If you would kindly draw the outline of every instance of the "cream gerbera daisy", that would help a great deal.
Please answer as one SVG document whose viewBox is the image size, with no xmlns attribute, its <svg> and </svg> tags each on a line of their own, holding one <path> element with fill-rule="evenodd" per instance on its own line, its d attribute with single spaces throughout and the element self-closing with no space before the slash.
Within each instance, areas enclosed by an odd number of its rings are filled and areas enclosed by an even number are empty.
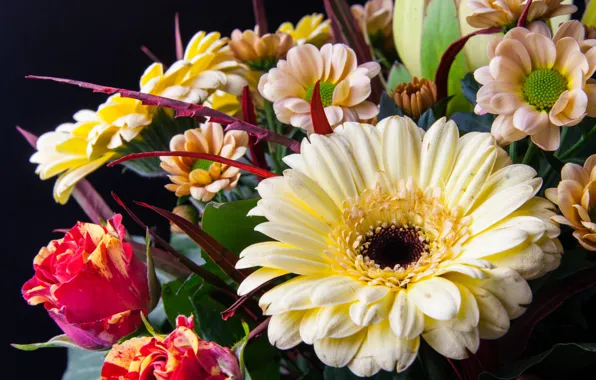
<svg viewBox="0 0 596 380">
<path fill-rule="evenodd" d="M 545 24 L 536 23 L 535 32 L 522 28 L 514 28 L 503 37 L 495 37 L 489 46 L 490 65 L 477 69 L 474 74 L 477 81 L 483 85 L 477 93 L 477 112 L 499 115 L 493 123 L 491 131 L 499 143 L 505 145 L 530 135 L 533 142 L 544 150 L 553 151 L 560 146 L 560 127 L 577 125 L 585 116 L 596 116 L 596 86 L 587 82 L 596 69 L 596 40 L 583 40 L 584 30 L 580 22 L 570 21 L 561 26 L 552 40 L 547 27 L 538 27 Z"/>
<path fill-rule="evenodd" d="M 189 195 L 200 201 L 208 202 L 221 190 L 231 190 L 236 186 L 240 176 L 240 169 L 216 162 L 204 159 L 199 159 L 188 157 L 167 157 L 161 157 L 161 167 L 167 172 L 172 183 L 165 186 L 169 190 L 174 192 L 179 197 Z M 203 124 L 199 128 L 188 130 L 183 134 L 175 135 L 170 142 L 170 150 L 204 153 L 215 155 L 234 160 L 243 156 L 247 150 L 248 142 L 248 134 L 243 131 L 229 131 L 224 134 L 223 128 L 219 123 L 208 122 Z"/>
<path fill-rule="evenodd" d="M 262 198 L 249 214 L 265 216 L 268 220 L 254 228 L 274 240 L 249 246 L 241 254 L 236 268 L 262 266 L 240 285 L 239 294 L 245 294 L 271 279 L 290 274 L 297 276 L 266 292 L 259 301 L 264 314 L 272 316 L 267 333 L 271 343 L 282 349 L 288 349 L 302 342 L 313 344 L 317 356 L 327 365 L 337 367 L 348 366 L 358 376 L 371 376 L 381 369 L 402 372 L 415 360 L 421 337 L 440 353 L 452 359 L 463 359 L 477 350 L 480 338 L 495 339 L 506 333 L 511 319 L 520 316 L 533 297 L 526 281 L 556 268 L 559 264 L 562 248 L 558 240 L 559 228 L 548 219 L 554 214 L 551 202 L 535 196 L 542 183 L 534 169 L 525 165 L 514 165 L 489 133 L 469 133 L 460 138 L 454 121 L 438 120 L 424 135 L 411 119 L 391 116 L 375 126 L 347 122 L 328 135 L 310 134 L 310 141 L 303 139 L 301 153 L 284 158 L 291 168 L 282 176 L 263 180 L 257 188 Z"/>
<path fill-rule="evenodd" d="M 558 205 L 563 215 L 556 215 L 551 218 L 558 223 L 570 226 L 574 231 L 573 235 L 585 249 L 596 252 L 596 154 L 592 154 L 585 162 L 583 166 L 572 163 L 565 164 L 561 172 L 561 181 L 556 188 L 547 189 L 545 193 L 546 197 L 554 203 Z"/>
<path fill-rule="evenodd" d="M 473 9 L 473 13 L 466 18 L 470 25 L 477 28 L 485 28 L 497 26 L 515 26 L 523 11 L 527 4 L 527 0 L 509 0 L 505 1 L 485 0 L 471 0 L 467 2 L 468 6 Z M 528 14 L 528 21 L 541 20 L 546 20 L 558 16 L 571 14 L 577 11 L 577 6 L 569 4 L 562 4 L 564 0 L 534 0 L 530 6 Z"/>
<path fill-rule="evenodd" d="M 278 32 L 282 32 L 291 35 L 298 45 L 308 43 L 320 47 L 331 40 L 331 35 L 330 20 L 323 20 L 323 14 L 314 13 L 311 15 L 307 15 L 300 19 L 296 26 L 289 22 L 285 22 L 278 28 Z"/>
<path fill-rule="evenodd" d="M 264 98 L 274 103 L 274 108 L 277 118 L 282 122 L 312 132 L 310 101 L 315 84 L 319 80 L 321 99 L 329 122 L 333 127 L 344 121 L 355 121 L 371 119 L 378 114 L 378 107 L 367 100 L 371 92 L 371 79 L 380 73 L 380 65 L 375 62 L 368 62 L 358 66 L 355 51 L 343 44 L 326 44 L 320 50 L 312 45 L 306 44 L 291 48 L 287 55 L 287 60 L 280 60 L 276 67 L 260 78 L 258 88 Z"/>
</svg>

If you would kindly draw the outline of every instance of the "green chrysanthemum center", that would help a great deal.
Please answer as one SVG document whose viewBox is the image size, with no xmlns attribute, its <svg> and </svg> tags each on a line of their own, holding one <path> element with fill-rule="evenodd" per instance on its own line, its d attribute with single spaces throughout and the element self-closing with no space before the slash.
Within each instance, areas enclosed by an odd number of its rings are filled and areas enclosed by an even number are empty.
<svg viewBox="0 0 596 380">
<path fill-rule="evenodd" d="M 199 159 L 195 161 L 192 167 L 192 170 L 198 169 L 202 169 L 208 171 L 213 161 L 205 159 Z"/>
<path fill-rule="evenodd" d="M 321 100 L 324 108 L 332 105 L 333 96 L 333 92 L 336 86 L 337 85 L 327 82 L 320 82 L 320 90 Z M 315 85 L 313 84 L 306 89 L 306 95 L 305 100 L 310 103 Z"/>
<path fill-rule="evenodd" d="M 549 69 L 539 69 L 530 73 L 523 84 L 522 90 L 526 101 L 540 111 L 549 111 L 563 92 L 567 90 L 568 81 L 564 76 L 557 71 Z"/>
</svg>

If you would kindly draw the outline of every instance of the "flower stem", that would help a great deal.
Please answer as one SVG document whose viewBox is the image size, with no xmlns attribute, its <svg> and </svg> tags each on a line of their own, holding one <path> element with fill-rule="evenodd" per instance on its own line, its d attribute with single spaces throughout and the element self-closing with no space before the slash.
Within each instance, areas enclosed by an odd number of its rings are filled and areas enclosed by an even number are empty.
<svg viewBox="0 0 596 380">
<path fill-rule="evenodd" d="M 591 130 L 588 132 L 582 135 L 580 139 L 571 147 L 563 154 L 559 157 L 558 158 L 562 160 L 570 158 L 574 154 L 582 148 L 590 139 L 596 135 L 596 126 L 593 126 Z"/>
<path fill-rule="evenodd" d="M 528 148 L 524 157 L 522 161 L 522 164 L 528 165 L 534 156 L 538 151 L 538 148 L 530 139 L 529 142 Z"/>
<path fill-rule="evenodd" d="M 516 163 L 517 159 L 517 142 L 515 141 L 509 144 L 509 155 L 513 163 Z"/>
</svg>

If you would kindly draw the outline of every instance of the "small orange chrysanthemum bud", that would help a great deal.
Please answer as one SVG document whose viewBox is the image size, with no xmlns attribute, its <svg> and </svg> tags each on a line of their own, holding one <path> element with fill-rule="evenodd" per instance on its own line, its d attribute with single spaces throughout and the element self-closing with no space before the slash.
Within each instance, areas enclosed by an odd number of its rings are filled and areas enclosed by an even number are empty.
<svg viewBox="0 0 596 380">
<path fill-rule="evenodd" d="M 437 102 L 437 88 L 434 82 L 423 78 L 421 79 L 414 77 L 411 82 L 404 82 L 396 87 L 393 98 L 397 106 L 400 107 L 405 114 L 415 119 L 420 117 L 423 113 Z"/>
<path fill-rule="evenodd" d="M 280 32 L 273 34 L 267 34 L 260 36 L 254 30 L 246 30 L 243 32 L 237 29 L 232 32 L 229 46 L 237 60 L 245 63 L 252 69 L 258 71 L 267 71 L 276 65 L 279 60 L 285 58 L 287 51 L 294 46 L 294 39 L 288 34 Z"/>
</svg>

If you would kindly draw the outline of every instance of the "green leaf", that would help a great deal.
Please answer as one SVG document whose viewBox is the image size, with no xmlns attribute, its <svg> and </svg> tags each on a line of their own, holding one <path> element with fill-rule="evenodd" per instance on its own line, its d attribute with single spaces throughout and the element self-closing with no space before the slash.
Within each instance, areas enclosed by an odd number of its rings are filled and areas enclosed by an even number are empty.
<svg viewBox="0 0 596 380">
<path fill-rule="evenodd" d="M 256 206 L 258 199 L 251 199 L 225 203 L 209 203 L 205 209 L 203 216 L 202 225 L 203 230 L 214 238 L 226 248 L 234 253 L 239 254 L 243 249 L 252 244 L 269 240 L 266 236 L 253 230 L 257 225 L 266 221 L 264 217 L 251 216 L 247 216 L 248 211 Z"/>
<path fill-rule="evenodd" d="M 422 31 L 421 62 L 422 73 L 423 77 L 434 80 L 435 74 L 443 54 L 450 44 L 457 40 L 461 36 L 459 26 L 456 7 L 454 0 L 434 0 L 427 6 Z M 454 61 L 449 74 L 448 87 L 448 95 L 455 95 L 448 107 L 448 113 L 450 114 L 456 111 L 461 111 L 468 110 L 469 106 L 462 94 L 460 84 L 460 80 L 467 72 L 463 51 L 459 53 Z"/>
<path fill-rule="evenodd" d="M 231 317 L 224 321 L 221 314 L 227 307 L 210 298 L 207 292 L 199 290 L 190 298 L 194 306 L 195 324 L 195 331 L 204 339 L 210 341 L 214 341 L 223 346 L 231 346 L 243 337 L 243 330 L 240 318 L 236 316 Z"/>
<path fill-rule="evenodd" d="M 457 124 L 459 131 L 464 133 L 473 132 L 490 132 L 491 127 L 493 122 L 495 118 L 494 115 L 487 114 L 483 115 L 477 115 L 473 113 L 467 112 L 455 112 L 450 118 Z"/>
<path fill-rule="evenodd" d="M 202 255 L 200 247 L 185 234 L 172 233 L 169 244 L 177 251 L 183 254 L 199 265 L 204 266 L 206 262 Z"/>
<path fill-rule="evenodd" d="M 73 348 L 82 349 L 77 344 L 72 341 L 69 337 L 63 334 L 52 338 L 46 342 L 35 343 L 25 344 L 11 344 L 11 346 L 17 349 L 25 351 L 34 351 L 41 348 L 66 347 L 69 348 Z"/>
<path fill-rule="evenodd" d="M 201 278 L 194 274 L 185 280 L 176 280 L 162 285 L 162 297 L 165 313 L 172 327 L 176 327 L 176 317 L 179 315 L 183 315 L 188 316 L 194 312 L 195 308 L 191 300 L 192 295 L 204 284 Z"/>
<path fill-rule="evenodd" d="M 473 73 L 467 73 L 461 81 L 461 89 L 464 96 L 471 104 L 475 106 L 477 101 L 477 93 L 481 86 L 475 79 Z"/>
<path fill-rule="evenodd" d="M 378 116 L 378 120 L 382 120 L 385 118 L 392 116 L 404 116 L 403 111 L 395 103 L 393 99 L 389 96 L 387 92 L 383 92 L 381 96 L 380 105 L 380 111 Z"/>
<path fill-rule="evenodd" d="M 68 351 L 67 367 L 65 372 L 63 375 L 62 380 L 98 380 L 100 377 L 101 370 L 105 358 L 106 352 L 102 351 L 92 351 L 69 348 Z"/>
<path fill-rule="evenodd" d="M 251 341 L 247 346 L 245 352 L 245 357 L 247 368 L 250 373 L 253 380 L 275 380 L 280 378 L 280 360 L 279 351 L 270 344 L 266 334 L 255 340 Z"/>
<path fill-rule="evenodd" d="M 389 74 L 387 85 L 387 91 L 394 91 L 397 86 L 398 85 L 405 82 L 410 82 L 412 79 L 412 77 L 405 66 L 399 62 L 395 62 L 392 66 L 391 70 Z"/>
<path fill-rule="evenodd" d="M 548 373 L 553 376 L 548 378 L 571 378 L 564 375 L 567 369 L 576 367 L 582 364 L 587 365 L 594 360 L 594 353 L 596 353 L 596 343 L 559 343 L 548 350 L 539 354 L 506 365 L 491 373 L 485 372 L 479 376 L 479 380 L 506 380 L 515 379 L 520 376 L 529 369 L 540 364 L 547 365 L 549 368 Z M 553 371 L 561 373 L 557 376 Z"/>
<path fill-rule="evenodd" d="M 174 118 L 171 111 L 160 108 L 159 107 L 154 115 L 151 123 L 143 129 L 141 133 L 131 141 L 125 143 L 115 151 L 119 154 L 126 155 L 136 153 L 155 151 L 168 151 L 171 138 L 176 134 L 180 134 L 189 129 L 197 128 L 198 124 L 193 118 L 187 117 L 180 117 Z M 129 169 L 144 177 L 151 177 L 164 176 L 165 172 L 160 167 L 160 159 L 156 157 L 137 160 L 128 161 L 122 164 Z"/>
<path fill-rule="evenodd" d="M 145 240 L 147 261 L 148 285 L 149 287 L 150 300 L 149 311 L 153 310 L 157 305 L 161 296 L 161 285 L 156 272 L 152 255 L 151 250 L 151 243 L 149 230 L 147 227 Z"/>
</svg>

